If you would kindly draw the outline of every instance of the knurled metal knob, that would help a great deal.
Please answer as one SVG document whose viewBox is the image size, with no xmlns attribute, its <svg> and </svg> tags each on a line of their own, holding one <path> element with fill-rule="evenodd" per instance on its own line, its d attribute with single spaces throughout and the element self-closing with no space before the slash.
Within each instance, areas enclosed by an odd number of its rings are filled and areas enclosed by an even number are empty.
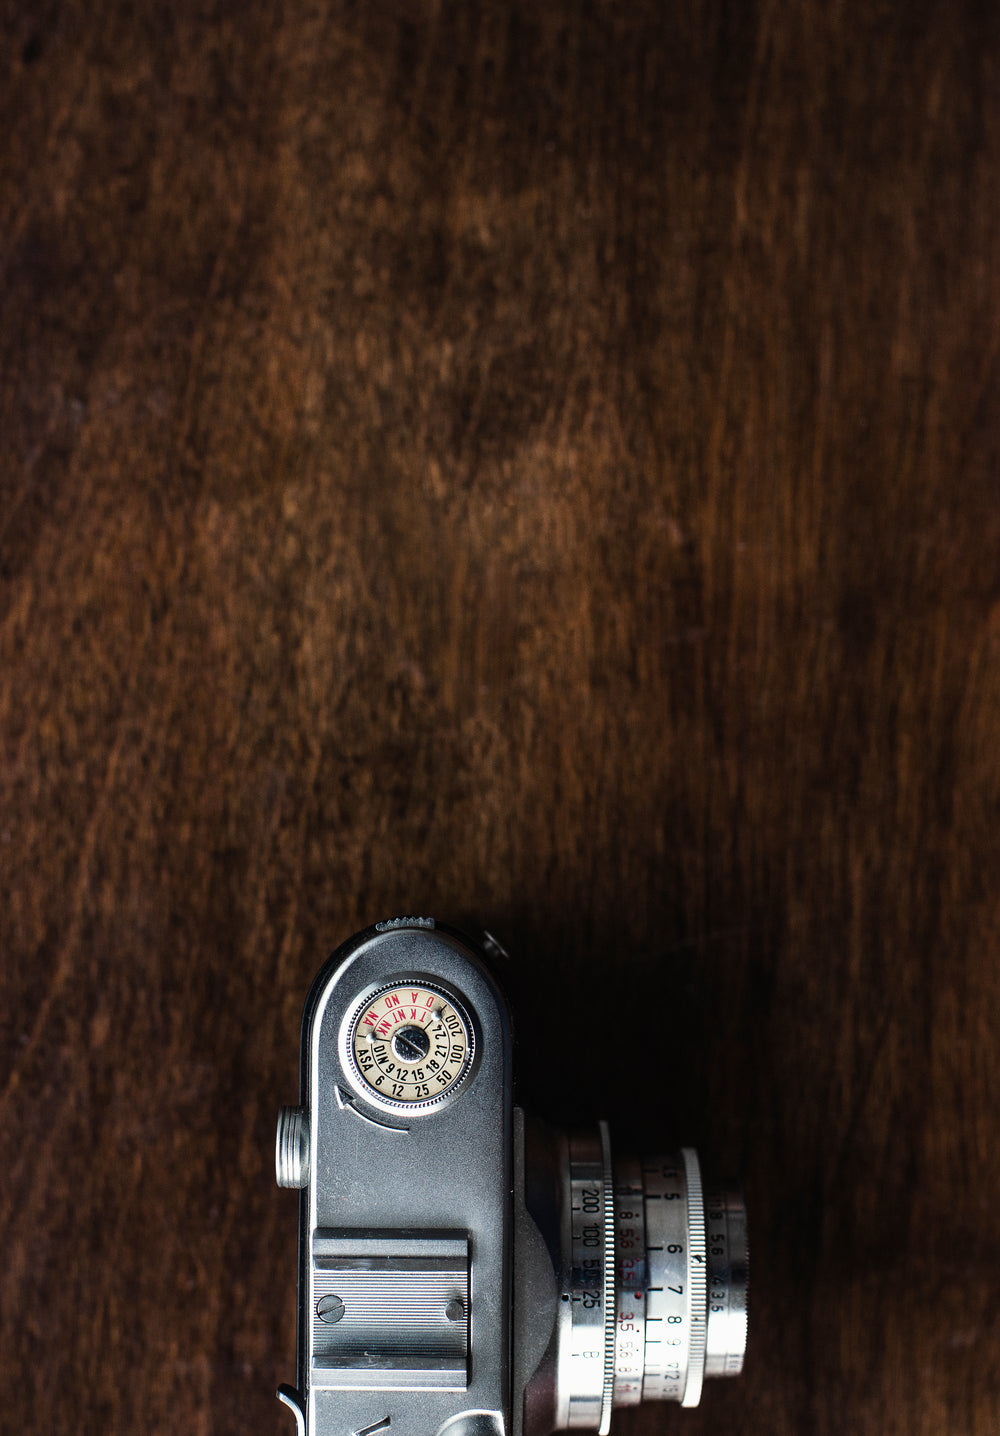
<svg viewBox="0 0 1000 1436">
<path fill-rule="evenodd" d="M 299 1107 L 285 1106 L 280 1109 L 278 1118 L 275 1156 L 276 1178 L 279 1187 L 301 1189 L 309 1184 L 309 1133 L 305 1109 Z"/>
</svg>

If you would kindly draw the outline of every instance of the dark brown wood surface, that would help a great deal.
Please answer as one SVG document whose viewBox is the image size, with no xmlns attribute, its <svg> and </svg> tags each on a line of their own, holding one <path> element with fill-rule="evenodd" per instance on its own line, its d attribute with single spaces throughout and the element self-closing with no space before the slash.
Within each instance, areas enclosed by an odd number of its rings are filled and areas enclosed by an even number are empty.
<svg viewBox="0 0 1000 1436">
<path fill-rule="evenodd" d="M 611 1113 L 624 1141 L 688 1139 L 746 1182 L 754 1253 L 750 1345 L 744 1380 L 709 1385 L 699 1412 L 653 1407 L 616 1418 L 616 1432 L 992 1436 L 1000 1427 L 1000 1050 L 1000 490 L 1000 11 L 991 3 L 431 3 L 66 4 L 4 7 L 0 193 L 2 508 L 2 1024 L 0 1429 L 6 1433 L 291 1433 L 272 1391 L 294 1373 L 295 1198 L 272 1184 L 273 1117 L 297 1092 L 298 1019 L 307 984 L 330 949 L 364 923 L 407 910 L 490 926 L 513 951 L 523 1096 L 552 1117 Z M 533 1037 L 553 1016 L 567 1036 L 565 1068 L 549 1074 Z"/>
</svg>

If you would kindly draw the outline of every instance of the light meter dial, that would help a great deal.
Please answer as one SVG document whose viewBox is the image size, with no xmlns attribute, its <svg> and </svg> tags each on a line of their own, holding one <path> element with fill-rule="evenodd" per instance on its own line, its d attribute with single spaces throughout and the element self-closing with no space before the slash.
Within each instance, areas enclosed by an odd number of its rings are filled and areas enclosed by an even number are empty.
<svg viewBox="0 0 1000 1436">
<path fill-rule="evenodd" d="M 351 1013 L 344 1036 L 344 1062 L 356 1088 L 369 1100 L 394 1110 L 422 1113 L 449 1100 L 470 1075 L 476 1052 L 475 1029 L 459 998 L 427 980 L 403 978 L 374 990 Z"/>
</svg>

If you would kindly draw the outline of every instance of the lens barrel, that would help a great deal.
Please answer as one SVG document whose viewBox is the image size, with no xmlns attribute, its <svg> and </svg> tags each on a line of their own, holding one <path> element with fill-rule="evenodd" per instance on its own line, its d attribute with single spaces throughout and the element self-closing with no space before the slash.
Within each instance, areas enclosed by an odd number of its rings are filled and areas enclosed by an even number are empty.
<svg viewBox="0 0 1000 1436">
<path fill-rule="evenodd" d="M 557 1286 L 552 1342 L 525 1399 L 526 1433 L 544 1424 L 530 1419 L 532 1408 L 556 1429 L 591 1429 L 607 1436 L 613 1408 L 653 1400 L 673 1401 L 692 1408 L 700 1402 L 704 1378 L 740 1374 L 747 1338 L 747 1231 L 744 1204 L 736 1187 L 703 1182 L 698 1156 L 691 1147 L 654 1159 L 613 1158 L 608 1125 L 601 1122 L 596 1132 L 546 1132 L 546 1141 L 529 1143 L 544 1171 L 528 1176 L 525 1189 L 547 1235 Z M 548 1388 L 548 1400 L 540 1401 L 542 1386 Z M 554 1200 L 539 1199 L 547 1190 Z"/>
<path fill-rule="evenodd" d="M 616 1351 L 613 1405 L 624 1405 L 652 1399 L 673 1400 L 691 1408 L 699 1403 L 704 1377 L 740 1374 L 746 1343 L 747 1251 L 745 1213 L 741 1197 L 734 1189 L 704 1188 L 697 1154 L 689 1147 L 652 1162 L 626 1158 L 616 1165 L 613 1197 L 616 1246 Z"/>
</svg>

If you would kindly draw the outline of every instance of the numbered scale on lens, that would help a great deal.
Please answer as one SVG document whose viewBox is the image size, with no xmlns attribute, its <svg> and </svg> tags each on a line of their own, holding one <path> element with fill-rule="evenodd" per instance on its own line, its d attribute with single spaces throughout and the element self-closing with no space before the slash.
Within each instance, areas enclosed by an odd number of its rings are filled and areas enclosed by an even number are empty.
<svg viewBox="0 0 1000 1436">
<path fill-rule="evenodd" d="M 685 1147 L 672 1159 L 643 1166 L 642 1175 L 647 1277 L 645 1292 L 645 1342 L 642 1398 L 678 1401 L 689 1408 L 699 1404 L 705 1371 L 707 1332 L 707 1264 L 703 1195 L 698 1161 L 694 1150 Z"/>
<path fill-rule="evenodd" d="M 569 1141 L 569 1181 L 565 1190 L 563 1251 L 569 1253 L 569 1266 L 565 1271 L 559 1319 L 557 1429 L 596 1428 L 601 1436 L 609 1432 L 614 1382 L 615 1342 L 615 1241 L 611 1154 L 607 1122 L 599 1124 L 600 1143 L 576 1133 Z"/>
<path fill-rule="evenodd" d="M 617 1263 L 614 1402 L 615 1406 L 637 1404 L 642 1401 L 645 1364 L 645 1337 L 647 1272 L 644 1192 L 640 1162 L 634 1158 L 615 1163 L 615 1227 Z"/>
<path fill-rule="evenodd" d="M 598 1137 L 574 1133 L 568 1140 L 568 1181 L 564 1186 L 562 1251 L 569 1256 L 564 1270 L 558 1341 L 557 1428 L 587 1427 L 607 1434 L 612 1408 L 652 1400 L 674 1401 L 690 1408 L 699 1405 L 705 1376 L 736 1375 L 742 1368 L 746 1339 L 747 1245 L 745 1212 L 739 1192 L 716 1187 L 705 1194 L 697 1155 L 690 1147 L 656 1160 L 619 1159 L 612 1169 L 607 1124 L 601 1123 Z"/>
<path fill-rule="evenodd" d="M 747 1338 L 748 1253 L 746 1212 L 739 1191 L 714 1186 L 706 1191 L 705 1205 L 708 1266 L 708 1326 L 706 1360 L 706 1376 L 735 1376 L 742 1371 Z"/>
</svg>

